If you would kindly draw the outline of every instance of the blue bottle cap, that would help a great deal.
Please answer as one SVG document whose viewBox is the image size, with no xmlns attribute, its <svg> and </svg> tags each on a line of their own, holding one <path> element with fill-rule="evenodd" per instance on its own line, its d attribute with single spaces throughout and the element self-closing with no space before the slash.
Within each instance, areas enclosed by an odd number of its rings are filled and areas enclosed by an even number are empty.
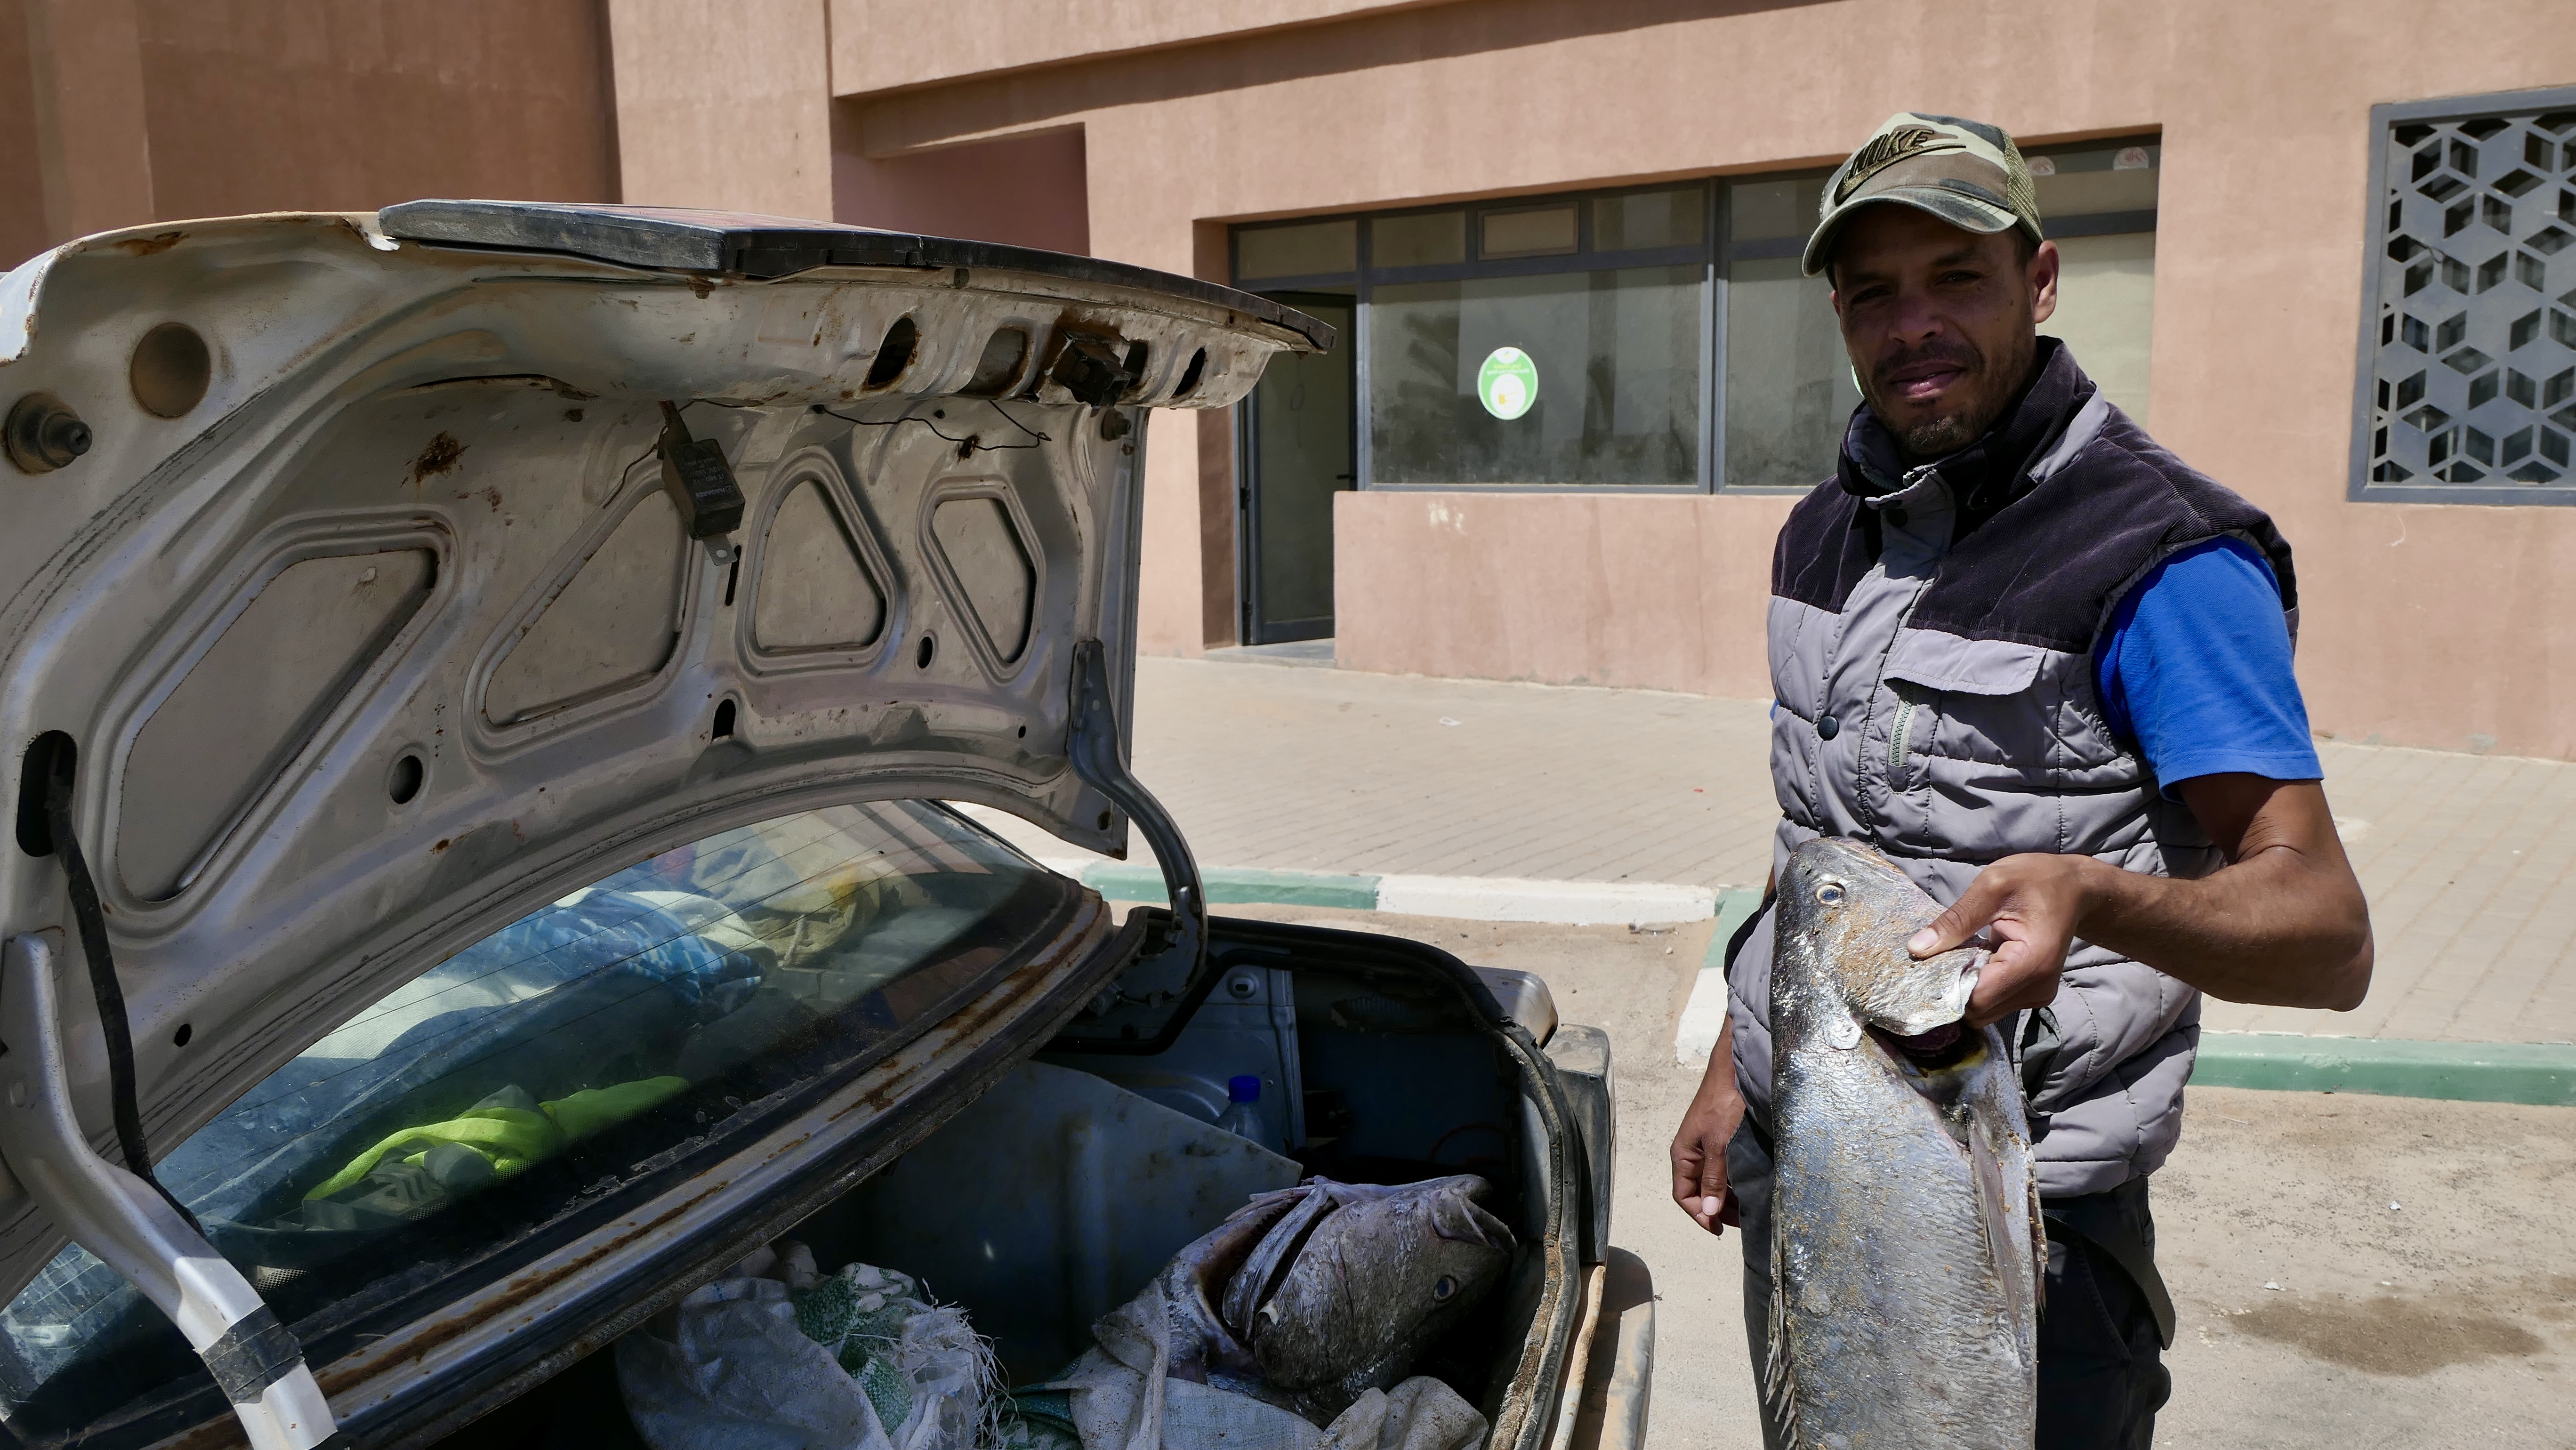
<svg viewBox="0 0 2576 1450">
<path fill-rule="evenodd" d="M 1233 1103 L 1251 1103 L 1259 1101 L 1261 1084 L 1260 1077 L 1252 1075 L 1238 1075 L 1230 1078 L 1228 1083 L 1229 1101 Z"/>
</svg>

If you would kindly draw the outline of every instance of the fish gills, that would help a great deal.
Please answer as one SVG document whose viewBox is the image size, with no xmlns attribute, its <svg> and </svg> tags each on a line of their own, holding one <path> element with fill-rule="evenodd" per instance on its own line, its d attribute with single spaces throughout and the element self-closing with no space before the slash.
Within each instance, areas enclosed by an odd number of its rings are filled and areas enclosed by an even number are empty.
<svg viewBox="0 0 2576 1450">
<path fill-rule="evenodd" d="M 2025 1105 L 2000 1032 L 1961 1023 L 1982 955 L 1966 949 L 1915 962 L 1903 945 L 1939 908 L 1874 849 L 1827 837 L 1795 850 L 1778 886 L 1771 1010 L 1776 1173 L 1772 1231 L 1774 1298 L 1764 1392 L 1793 1447 L 2028 1448 L 2036 1427 L 2036 1323 L 2044 1259 Z"/>
</svg>

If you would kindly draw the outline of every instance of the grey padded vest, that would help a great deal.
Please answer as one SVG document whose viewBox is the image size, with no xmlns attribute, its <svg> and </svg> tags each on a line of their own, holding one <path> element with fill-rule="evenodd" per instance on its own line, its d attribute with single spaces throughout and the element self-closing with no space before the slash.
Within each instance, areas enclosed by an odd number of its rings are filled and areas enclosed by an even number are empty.
<svg viewBox="0 0 2576 1450">
<path fill-rule="evenodd" d="M 2061 345 L 2043 337 L 2040 376 L 1995 431 L 1966 451 L 1909 471 L 1866 407 L 1855 415 L 1838 472 L 1794 509 L 1777 546 L 1767 635 L 1775 701 L 1771 764 L 1782 812 L 1774 862 L 1817 833 L 1867 840 L 1940 902 L 1955 901 L 1983 865 L 2018 852 L 2088 854 L 2133 871 L 2194 878 L 2219 868 L 2221 857 L 2184 805 L 2165 799 L 2142 758 L 2107 726 L 2095 691 L 2093 645 L 2123 594 L 2168 554 L 2225 533 L 2246 539 L 2269 558 L 2295 622 L 2290 550 L 2260 510 L 2180 463 L 2098 393 Z M 2009 1023 L 2022 1058 L 2045 1197 L 2103 1192 L 2160 1167 L 2178 1139 L 2182 1098 L 2198 1042 L 2199 993 L 2163 973 L 2079 940 L 2052 1008 Z M 1729 973 L 1738 1075 L 1754 1110 L 1768 1121 L 1770 921 L 1751 930 Z"/>
</svg>

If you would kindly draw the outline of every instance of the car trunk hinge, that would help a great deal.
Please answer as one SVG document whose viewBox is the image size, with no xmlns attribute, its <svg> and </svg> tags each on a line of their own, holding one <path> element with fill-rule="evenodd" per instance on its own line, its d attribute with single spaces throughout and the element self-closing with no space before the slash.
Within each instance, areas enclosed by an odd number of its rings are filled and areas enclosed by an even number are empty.
<svg viewBox="0 0 2576 1450">
<path fill-rule="evenodd" d="M 1181 985 L 1196 979 L 1205 962 L 1207 934 L 1205 902 L 1198 868 L 1173 819 L 1129 769 L 1110 685 L 1104 646 L 1096 639 L 1079 640 L 1074 648 L 1072 718 L 1068 739 L 1068 757 L 1077 776 L 1101 792 L 1143 832 L 1160 865 L 1170 899 L 1177 935 L 1156 959 L 1172 970 L 1168 980 Z"/>
<path fill-rule="evenodd" d="M 331 1409 L 303 1360 L 300 1346 L 247 1281 L 154 1186 L 95 1152 L 75 1117 L 68 1088 L 50 932 L 14 935 L 0 951 L 0 1104 L 0 1163 L 55 1226 L 130 1282 L 169 1317 L 205 1363 L 247 1432 L 253 1450 L 303 1450 L 339 1439 Z"/>
</svg>

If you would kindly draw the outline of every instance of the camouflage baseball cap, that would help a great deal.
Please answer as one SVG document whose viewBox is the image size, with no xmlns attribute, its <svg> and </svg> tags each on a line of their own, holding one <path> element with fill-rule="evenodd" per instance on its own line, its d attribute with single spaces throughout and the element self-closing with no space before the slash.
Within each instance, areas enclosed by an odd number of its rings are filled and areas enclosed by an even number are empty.
<svg viewBox="0 0 2576 1450">
<path fill-rule="evenodd" d="M 1858 208 L 1880 201 L 1909 204 L 1963 230 L 1992 235 L 2020 225 L 2035 242 L 2044 239 L 2029 171 L 2013 139 L 1998 126 L 1946 116 L 1898 112 L 1832 174 L 1825 187 L 1818 223 L 1804 250 L 1803 271 L 1810 276 L 1824 272 L 1840 228 Z"/>
</svg>

